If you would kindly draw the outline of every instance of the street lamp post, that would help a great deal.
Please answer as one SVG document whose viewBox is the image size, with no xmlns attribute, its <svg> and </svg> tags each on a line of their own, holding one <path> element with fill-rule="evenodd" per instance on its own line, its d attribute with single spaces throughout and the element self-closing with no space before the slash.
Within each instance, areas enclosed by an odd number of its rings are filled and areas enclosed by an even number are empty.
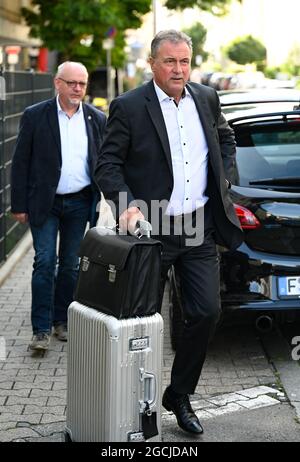
<svg viewBox="0 0 300 462">
<path fill-rule="evenodd" d="M 155 36 L 157 31 L 157 15 L 156 4 L 156 0 L 152 0 L 152 5 L 153 21 L 153 36 Z"/>
<path fill-rule="evenodd" d="M 112 73 L 111 60 L 111 49 L 113 48 L 114 44 L 114 40 L 110 38 L 106 38 L 108 39 L 103 40 L 103 49 L 106 50 L 106 56 L 107 76 L 107 94 L 108 104 L 111 104 L 110 103 L 114 97 L 114 93 Z"/>
</svg>

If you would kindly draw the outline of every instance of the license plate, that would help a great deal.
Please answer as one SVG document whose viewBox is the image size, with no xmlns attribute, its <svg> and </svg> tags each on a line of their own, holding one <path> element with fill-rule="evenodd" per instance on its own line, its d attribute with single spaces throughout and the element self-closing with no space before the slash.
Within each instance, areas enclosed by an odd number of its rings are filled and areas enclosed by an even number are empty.
<svg viewBox="0 0 300 462">
<path fill-rule="evenodd" d="M 300 298 L 300 276 L 293 276 L 291 277 L 279 277 L 278 280 L 278 294 L 280 298 Z"/>
</svg>

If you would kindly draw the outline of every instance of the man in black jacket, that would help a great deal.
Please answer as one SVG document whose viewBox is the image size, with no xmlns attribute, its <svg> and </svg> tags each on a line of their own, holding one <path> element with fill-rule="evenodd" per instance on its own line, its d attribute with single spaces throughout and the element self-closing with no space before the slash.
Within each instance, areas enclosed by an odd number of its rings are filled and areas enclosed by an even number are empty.
<svg viewBox="0 0 300 462">
<path fill-rule="evenodd" d="M 98 191 L 93 181 L 93 175 L 95 164 L 102 141 L 106 118 L 104 114 L 90 105 L 83 103 L 88 81 L 88 71 L 81 63 L 65 62 L 59 66 L 54 81 L 57 97 L 37 104 L 26 109 L 21 119 L 20 128 L 12 163 L 11 194 L 11 205 L 14 218 L 21 223 L 29 222 L 35 251 L 32 280 L 32 316 L 33 340 L 30 346 L 36 350 L 47 350 L 53 325 L 58 339 L 67 341 L 67 309 L 73 298 L 73 293 L 78 271 L 78 258 L 77 254 L 88 220 L 95 225 L 95 203 L 98 197 Z M 58 260 L 56 251 L 58 235 L 59 239 Z"/>
<path fill-rule="evenodd" d="M 177 348 L 171 375 L 171 382 L 163 397 L 163 404 L 166 409 L 174 412 L 180 427 L 190 433 L 201 434 L 203 429 L 190 404 L 189 394 L 193 394 L 197 385 L 205 358 L 209 336 L 214 326 L 220 310 L 219 281 L 219 266 L 216 242 L 235 249 L 242 241 L 242 232 L 228 192 L 229 180 L 235 163 L 235 146 L 234 135 L 221 112 L 218 96 L 214 89 L 197 84 L 188 83 L 192 52 L 191 39 L 183 33 L 172 30 L 159 32 L 152 42 L 150 62 L 154 79 L 141 87 L 123 94 L 111 103 L 105 138 L 95 173 L 96 180 L 105 197 L 114 203 L 120 227 L 133 231 L 136 221 L 143 218 L 146 212 L 153 224 L 153 213 L 160 203 L 161 219 L 154 235 L 163 242 L 162 269 L 163 281 L 171 264 L 175 265 L 181 279 L 185 325 L 181 342 Z M 165 232 L 163 224 L 167 220 L 170 232 Z M 195 239 L 189 239 L 193 228 L 196 232 Z M 190 223 L 187 230 L 184 225 L 186 221 Z"/>
</svg>

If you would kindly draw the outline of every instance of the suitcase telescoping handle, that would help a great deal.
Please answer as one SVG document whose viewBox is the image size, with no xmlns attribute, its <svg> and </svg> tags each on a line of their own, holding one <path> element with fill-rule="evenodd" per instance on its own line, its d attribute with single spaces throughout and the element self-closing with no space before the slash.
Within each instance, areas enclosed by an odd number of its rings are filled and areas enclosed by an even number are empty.
<svg viewBox="0 0 300 462">
<path fill-rule="evenodd" d="M 149 238 L 152 230 L 152 226 L 148 221 L 144 220 L 138 220 L 136 224 L 136 230 L 134 231 L 134 235 L 139 239 L 141 239 L 142 236 L 145 236 Z"/>
<path fill-rule="evenodd" d="M 136 223 L 136 228 L 134 232 L 133 235 L 139 239 L 141 239 L 143 235 L 149 238 L 152 230 L 152 226 L 148 221 L 144 220 L 138 220 Z M 98 233 L 102 235 L 116 235 L 114 234 L 126 235 L 127 231 L 120 230 L 119 226 L 110 227 L 98 226 L 97 227 Z"/>
</svg>

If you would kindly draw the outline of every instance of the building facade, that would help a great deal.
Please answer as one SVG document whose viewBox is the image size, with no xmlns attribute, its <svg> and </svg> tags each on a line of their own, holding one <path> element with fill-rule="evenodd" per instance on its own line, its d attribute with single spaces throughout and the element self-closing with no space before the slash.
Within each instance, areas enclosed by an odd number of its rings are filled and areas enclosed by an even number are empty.
<svg viewBox="0 0 300 462">
<path fill-rule="evenodd" d="M 29 37 L 29 28 L 22 17 L 21 12 L 21 7 L 30 7 L 32 0 L 0 0 L 0 67 L 13 71 L 31 69 L 44 72 L 51 70 L 56 66 L 56 53 L 48 53 L 47 49 L 41 46 L 41 40 Z"/>
</svg>

